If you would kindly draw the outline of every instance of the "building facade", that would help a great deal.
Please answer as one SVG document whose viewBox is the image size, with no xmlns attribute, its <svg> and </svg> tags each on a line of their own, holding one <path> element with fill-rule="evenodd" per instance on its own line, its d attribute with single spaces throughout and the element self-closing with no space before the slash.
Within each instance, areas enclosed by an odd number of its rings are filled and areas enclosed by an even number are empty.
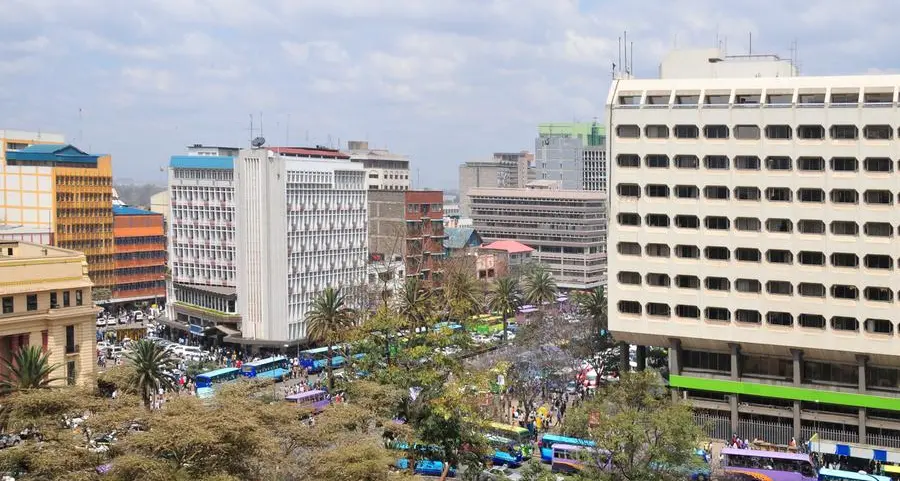
<svg viewBox="0 0 900 481">
<path fill-rule="evenodd" d="M 605 127 L 595 122 L 592 123 L 545 123 L 539 125 L 539 135 L 535 141 L 534 179 L 558 181 L 563 189 L 597 191 L 606 191 L 608 166 L 606 156 L 606 136 Z"/>
<path fill-rule="evenodd" d="M 398 190 L 405 191 L 411 188 L 409 161 L 408 157 L 392 153 L 385 149 L 370 149 L 368 141 L 349 141 L 346 154 L 350 157 L 351 162 L 362 165 L 366 172 L 366 185 L 368 190 Z"/>
<path fill-rule="evenodd" d="M 370 192 L 368 197 L 369 211 L 369 248 L 370 258 L 376 262 L 386 259 L 403 261 L 406 277 L 417 276 L 425 281 L 441 282 L 441 268 L 440 264 L 444 257 L 443 191 L 407 191 L 405 192 Z"/>
<path fill-rule="evenodd" d="M 708 416 L 718 417 L 725 430 L 752 437 L 760 423 L 783 428 L 765 438 L 778 444 L 819 433 L 820 439 L 900 448 L 900 355 L 897 350 L 900 246 L 896 241 L 900 220 L 898 205 L 900 76 L 863 76 L 849 77 L 768 77 L 700 79 L 677 78 L 614 81 L 607 101 L 610 120 L 609 156 L 614 164 L 610 187 L 611 205 L 609 326 L 617 339 L 641 345 L 668 347 L 672 386 Z"/>
<path fill-rule="evenodd" d="M 570 289 L 588 289 L 606 284 L 606 243 L 607 231 L 606 194 L 599 192 L 560 189 L 558 183 L 543 181 L 534 181 L 525 189 L 492 189 L 482 188 L 472 189 L 469 194 L 474 227 L 487 243 L 505 239 L 518 241 L 534 249 L 532 256 L 534 260 L 543 264 L 554 277 L 560 287 Z"/>
<path fill-rule="evenodd" d="M 362 166 L 350 162 L 349 158 L 332 150 L 298 148 L 242 149 L 234 162 L 237 279 L 238 305 L 242 321 L 241 334 L 243 338 L 276 343 L 280 348 L 283 342 L 296 342 L 307 338 L 306 316 L 313 301 L 328 287 L 340 288 L 351 295 L 366 282 L 367 232 L 366 173 Z"/>
<path fill-rule="evenodd" d="M 113 206 L 114 219 L 113 230 L 115 242 L 115 281 L 110 302 L 115 303 L 147 301 L 155 301 L 166 297 L 166 262 L 167 250 L 163 215 L 149 211 L 125 206 Z"/>
<path fill-rule="evenodd" d="M 56 385 L 73 384 L 88 386 L 95 382 L 96 356 L 95 320 L 98 310 L 91 301 L 91 282 L 85 257 L 82 253 L 54 247 L 17 241 L 1 240 L 0 245 L 0 299 L 2 306 L 0 313 L 0 359 L 11 360 L 20 347 L 34 345 L 39 346 L 49 352 L 49 363 L 61 366 L 54 374 Z"/>
<path fill-rule="evenodd" d="M 526 151 L 511 153 L 494 153 L 492 159 L 483 161 L 469 161 L 459 166 L 459 215 L 463 218 L 470 217 L 469 201 L 468 192 L 475 188 L 522 188 L 531 180 L 535 178 L 532 168 L 535 163 L 535 155 Z"/>
</svg>

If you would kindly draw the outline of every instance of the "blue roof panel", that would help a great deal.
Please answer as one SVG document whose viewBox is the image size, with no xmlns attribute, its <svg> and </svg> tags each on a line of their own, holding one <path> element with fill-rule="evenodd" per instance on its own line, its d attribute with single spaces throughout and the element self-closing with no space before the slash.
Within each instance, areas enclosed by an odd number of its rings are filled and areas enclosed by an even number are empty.
<svg viewBox="0 0 900 481">
<path fill-rule="evenodd" d="M 177 168 L 210 169 L 222 169 L 229 170 L 233 169 L 234 158 L 229 156 L 201 156 L 178 155 L 170 157 L 170 168 Z"/>
<path fill-rule="evenodd" d="M 10 150 L 6 152 L 6 156 L 7 160 L 19 161 L 42 162 L 55 162 L 96 164 L 99 156 L 89 154 L 69 144 L 34 144 L 18 150 Z"/>
<path fill-rule="evenodd" d="M 161 214 L 147 210 L 137 208 L 128 206 L 123 206 L 113 205 L 112 209 L 114 215 L 161 215 Z"/>
</svg>

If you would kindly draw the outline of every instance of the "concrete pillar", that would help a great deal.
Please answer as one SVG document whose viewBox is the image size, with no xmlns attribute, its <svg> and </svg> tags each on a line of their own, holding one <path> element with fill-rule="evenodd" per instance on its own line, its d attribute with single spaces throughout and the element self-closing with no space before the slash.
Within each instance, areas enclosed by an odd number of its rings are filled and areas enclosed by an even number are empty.
<svg viewBox="0 0 900 481">
<path fill-rule="evenodd" d="M 798 349 L 791 349 L 793 369 L 793 386 L 800 386 L 802 383 L 802 359 L 803 351 Z M 801 401 L 793 401 L 793 430 L 795 439 L 800 440 L 801 438 Z"/>
<path fill-rule="evenodd" d="M 740 344 L 734 343 L 729 343 L 728 345 L 730 349 L 731 357 L 731 379 L 736 381 L 740 379 L 741 375 L 740 364 Z"/>
<path fill-rule="evenodd" d="M 739 419 L 738 402 L 738 394 L 730 394 L 729 397 L 730 412 L 731 422 L 731 428 L 732 432 L 736 433 L 740 436 L 741 434 L 739 429 L 740 423 Z M 746 438 L 746 433 L 742 436 Z"/>
<path fill-rule="evenodd" d="M 858 367 L 858 388 L 860 393 L 863 394 L 867 391 L 866 378 L 866 371 L 868 356 L 859 354 L 856 355 Z M 858 408 L 858 424 L 859 444 L 867 444 L 867 434 L 866 430 L 867 416 L 867 412 L 866 408 Z"/>
<path fill-rule="evenodd" d="M 638 345 L 636 348 L 636 362 L 638 371 L 644 371 L 646 368 L 647 346 Z"/>
<path fill-rule="evenodd" d="M 674 338 L 669 338 L 668 360 L 669 372 L 670 376 L 675 375 L 681 375 L 681 343 L 680 339 Z M 678 388 L 671 388 L 671 394 L 673 401 L 677 401 L 680 394 Z"/>
<path fill-rule="evenodd" d="M 620 342 L 619 345 L 620 354 L 619 357 L 619 369 L 620 373 L 628 372 L 630 371 L 629 354 L 629 344 L 625 342 Z"/>
</svg>

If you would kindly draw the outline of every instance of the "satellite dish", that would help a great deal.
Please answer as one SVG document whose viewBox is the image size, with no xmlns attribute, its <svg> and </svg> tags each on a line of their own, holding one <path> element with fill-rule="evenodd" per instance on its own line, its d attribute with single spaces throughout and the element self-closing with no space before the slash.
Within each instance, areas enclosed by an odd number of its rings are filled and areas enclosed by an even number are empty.
<svg viewBox="0 0 900 481">
<path fill-rule="evenodd" d="M 261 137 L 255 137 L 251 142 L 252 147 L 257 148 L 259 148 L 263 146 L 266 142 L 265 138 L 260 136 Z"/>
</svg>

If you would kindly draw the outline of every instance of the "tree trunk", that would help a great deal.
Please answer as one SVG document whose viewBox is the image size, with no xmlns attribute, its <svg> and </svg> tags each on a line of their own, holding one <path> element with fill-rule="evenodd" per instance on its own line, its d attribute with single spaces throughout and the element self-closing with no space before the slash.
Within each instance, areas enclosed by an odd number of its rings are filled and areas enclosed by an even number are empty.
<svg viewBox="0 0 900 481">
<path fill-rule="evenodd" d="M 334 387 L 333 364 L 333 353 L 331 343 L 329 342 L 327 353 L 328 358 L 326 366 L 327 370 L 328 382 L 329 393 L 333 394 Z"/>
<path fill-rule="evenodd" d="M 506 314 L 505 312 L 502 318 L 503 330 L 503 342 L 506 343 L 508 342 L 508 336 L 507 332 L 508 328 L 508 320 Z"/>
<path fill-rule="evenodd" d="M 447 478 L 449 471 L 450 466 L 449 462 L 445 461 L 443 463 L 443 467 L 441 475 L 439 479 L 439 481 L 445 481 Z"/>
</svg>

